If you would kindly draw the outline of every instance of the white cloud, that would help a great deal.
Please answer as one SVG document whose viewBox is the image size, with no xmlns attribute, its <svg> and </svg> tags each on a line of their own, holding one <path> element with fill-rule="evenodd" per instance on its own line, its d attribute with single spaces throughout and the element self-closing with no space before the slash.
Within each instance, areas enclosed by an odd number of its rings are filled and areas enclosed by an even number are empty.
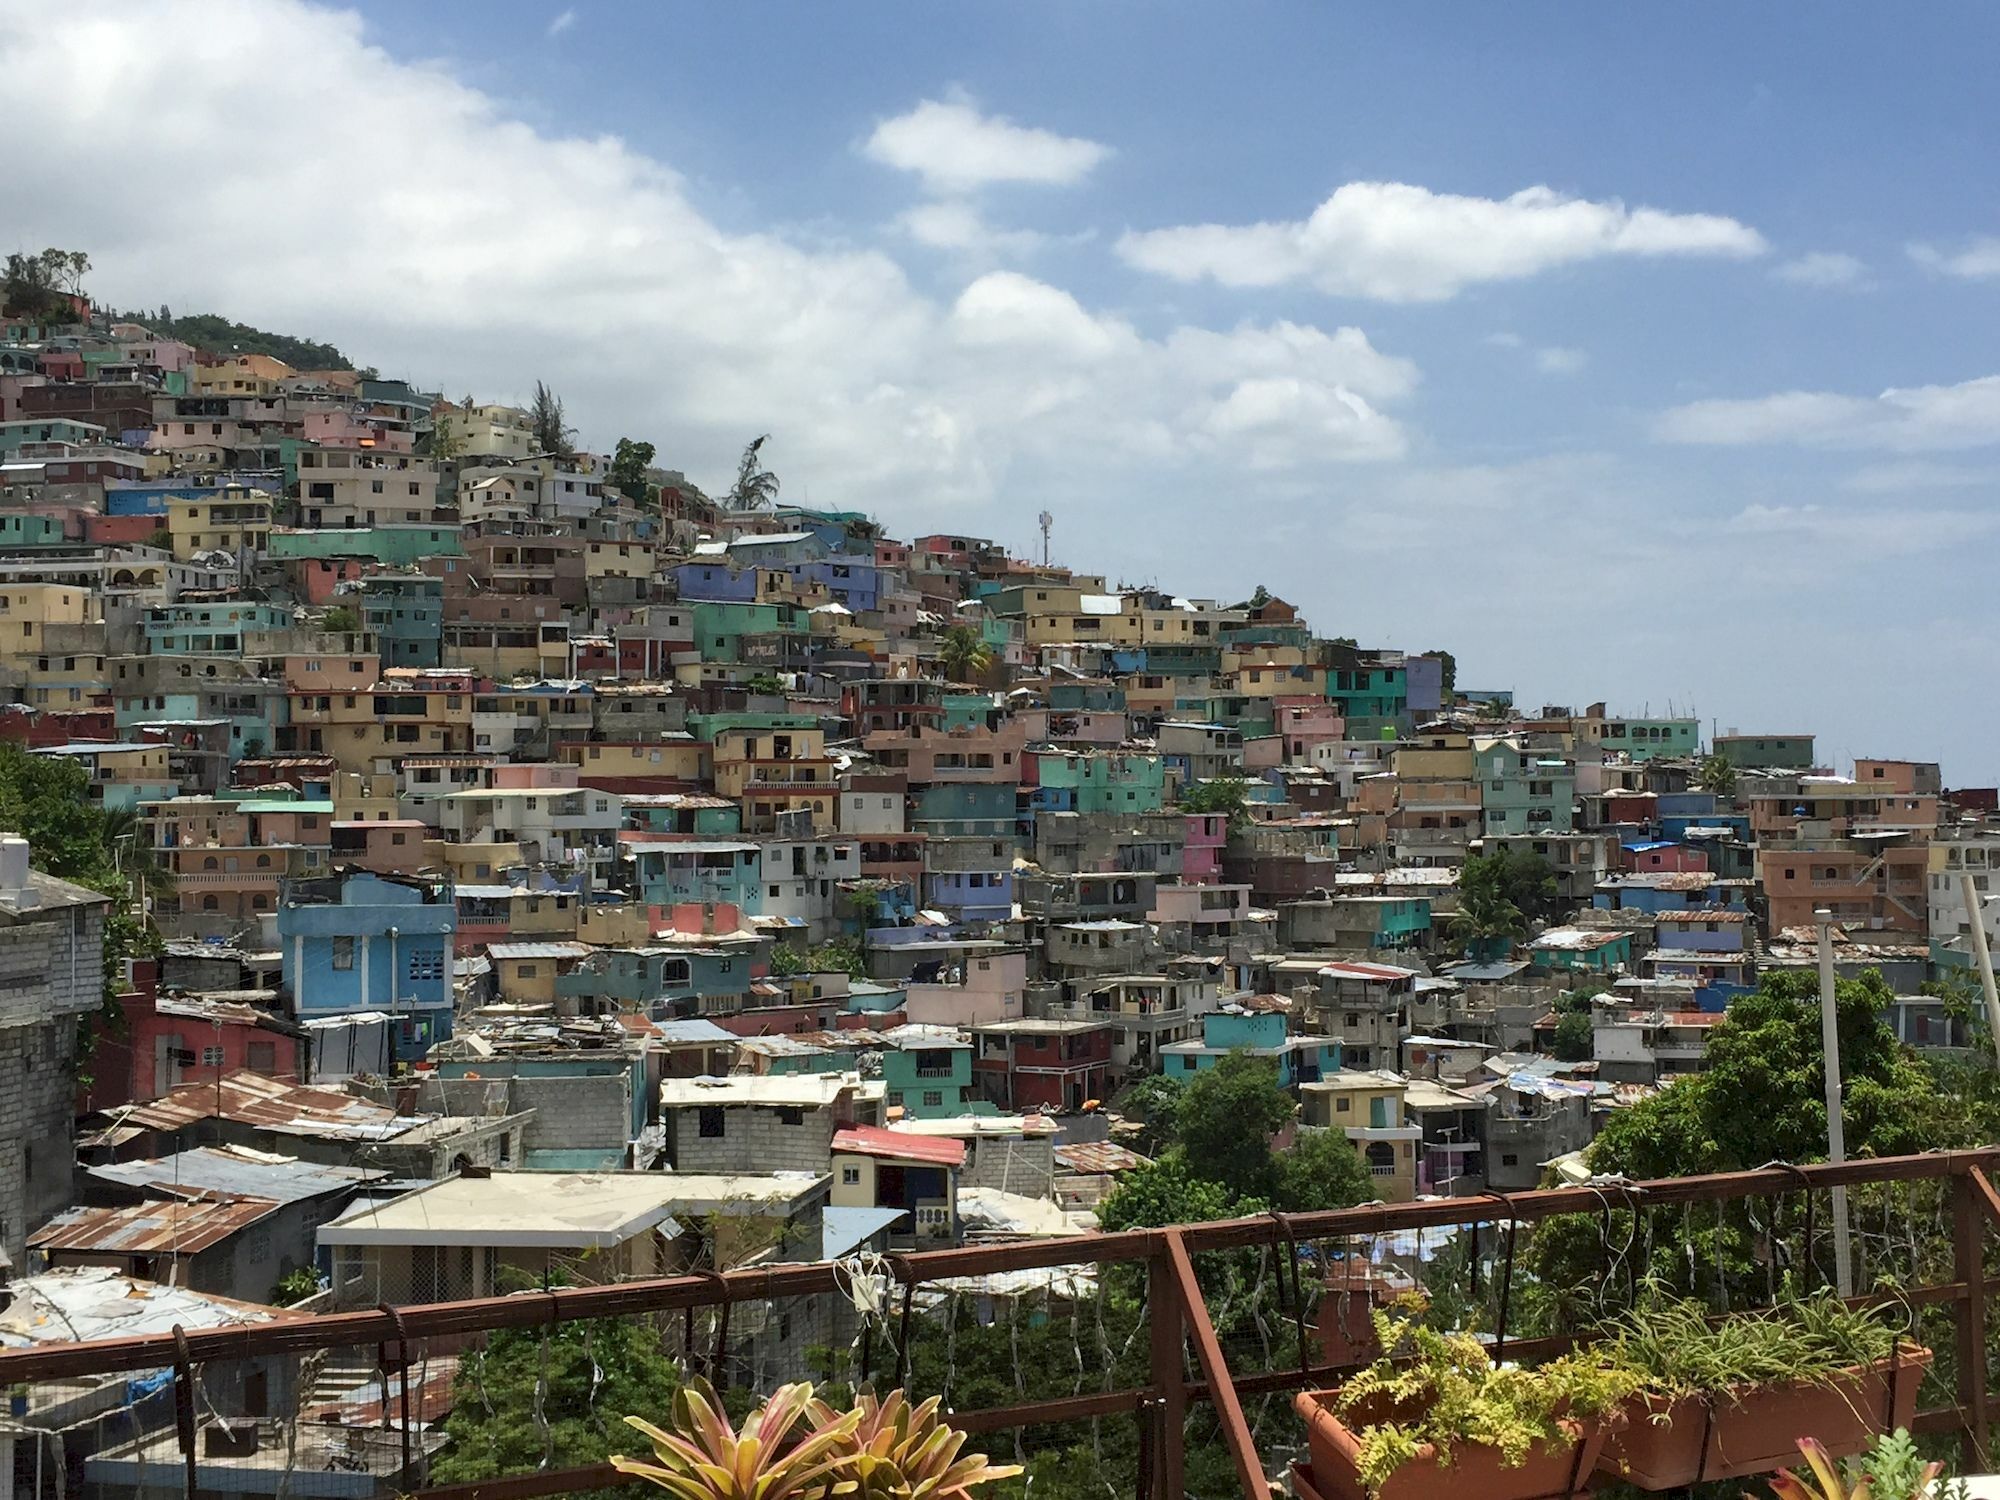
<svg viewBox="0 0 2000 1500">
<path fill-rule="evenodd" d="M 1911 557 L 1959 546 L 1973 538 L 1991 534 L 2000 524 L 2000 518 L 1988 513 L 1924 508 L 1903 508 L 1887 514 L 1876 510 L 1846 510 L 1810 503 L 1801 505 L 1756 503 L 1744 507 L 1721 522 L 1720 530 L 1735 536 L 1815 549 L 1814 566 L 1832 559 L 1855 565 L 1869 564 L 1887 556 Z M 1787 560 L 1795 566 L 1802 560 L 1795 554 Z"/>
<path fill-rule="evenodd" d="M 984 114 L 967 99 L 925 100 L 906 113 L 880 122 L 862 147 L 866 155 L 883 164 L 920 175 L 933 193 L 956 193 L 995 183 L 1032 183 L 1068 186 L 1080 182 L 1112 153 L 1110 148 L 1097 142 L 1016 124 L 1003 117 Z"/>
<path fill-rule="evenodd" d="M 1202 487 L 1282 453 L 1269 432 L 1223 412 L 1245 381 L 1296 380 L 1305 427 L 1290 453 L 1301 466 L 1384 459 L 1408 441 L 1391 409 L 1416 387 L 1415 366 L 1375 349 L 1363 333 L 1278 324 L 1142 333 L 1039 280 L 985 277 L 946 303 L 920 293 L 888 254 L 721 229 L 694 204 L 680 175 L 615 138 L 556 137 L 509 117 L 500 103 L 435 66 L 406 65 L 371 43 L 358 16 L 272 0 L 159 0 L 97 8 L 52 0 L 0 6 L 0 59 L 17 119 L 0 162 L 0 193 L 19 241 L 88 248 L 92 289 L 111 303 L 219 311 L 259 326 L 331 340 L 357 358 L 454 392 L 520 401 L 540 378 L 561 392 L 587 443 L 607 450 L 620 434 L 655 440 L 662 460 L 719 487 L 747 435 L 772 430 L 775 466 L 819 501 L 881 510 L 891 522 L 989 502 L 1013 473 L 1096 492 Z M 246 77 L 287 78 L 287 131 L 243 131 L 229 81 Z M 79 184 L 113 180 L 180 181 L 175 214 L 141 217 Z M 243 204 L 256 204 L 255 254 L 244 254 Z M 355 159 L 395 160 L 395 172 L 353 174 Z"/>
<path fill-rule="evenodd" d="M 1481 283 L 1520 279 L 1559 267 L 1614 256 L 1756 256 L 1767 248 L 1761 234 L 1732 218 L 1703 214 L 1681 214 L 1566 197 L 1545 186 L 1527 188 L 1503 200 L 1441 194 L 1407 183 L 1351 182 L 1337 189 L 1307 220 L 1232 226 L 1205 224 L 1126 233 L 1117 247 L 1128 264 L 1184 282 L 1209 278 L 1229 287 L 1266 287 L 1305 281 L 1328 293 L 1399 302 L 1438 301 Z"/>
<path fill-rule="evenodd" d="M 913 240 L 930 248 L 986 257 L 1027 255 L 1043 246 L 1049 237 L 1037 231 L 1022 229 L 1005 230 L 992 226 L 975 206 L 961 199 L 947 199 L 919 204 L 896 217 L 896 226 Z"/>
<path fill-rule="evenodd" d="M 1964 279 L 1984 279 L 2000 277 L 2000 237 L 1981 236 L 1967 242 L 1957 250 L 1946 250 L 1926 242 L 1917 242 L 1905 247 L 1912 260 L 1929 270 Z"/>
<path fill-rule="evenodd" d="M 1945 451 L 2000 443 L 2000 376 L 1988 376 L 1953 385 L 1890 389 L 1871 399 L 1828 392 L 1792 391 L 1758 398 L 1704 400 L 1670 409 L 1657 418 L 1654 435 L 1668 442 L 1725 446 L 1783 444 L 1906 452 Z"/>
<path fill-rule="evenodd" d="M 1580 349 L 1569 347 L 1546 347 L 1536 351 L 1535 362 L 1538 369 L 1544 373 L 1555 374 L 1573 374 L 1581 371 L 1588 363 L 1588 354 Z"/>
<path fill-rule="evenodd" d="M 578 19 L 575 8 L 565 8 L 553 18 L 546 29 L 546 36 L 552 39 L 571 29 Z"/>
<path fill-rule="evenodd" d="M 1864 465 L 1842 482 L 1842 488 L 1850 492 L 1866 494 L 1894 494 L 1917 490 L 1960 489 L 1978 487 L 2000 488 L 2000 474 L 1991 469 L 1943 463 L 1934 460 L 1908 459 Z"/>
<path fill-rule="evenodd" d="M 1810 252 L 1781 263 L 1772 272 L 1777 278 L 1798 285 L 1824 289 L 1854 289 L 1863 286 L 1868 278 L 1866 264 L 1853 255 L 1841 252 Z"/>
</svg>

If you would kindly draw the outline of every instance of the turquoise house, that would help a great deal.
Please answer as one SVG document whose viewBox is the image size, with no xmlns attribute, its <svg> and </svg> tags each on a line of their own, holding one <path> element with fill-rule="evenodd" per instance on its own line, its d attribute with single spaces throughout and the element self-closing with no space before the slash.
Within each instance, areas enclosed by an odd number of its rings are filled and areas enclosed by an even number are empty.
<svg viewBox="0 0 2000 1500">
<path fill-rule="evenodd" d="M 1528 946 L 1528 956 L 1534 969 L 1545 972 L 1562 972 L 1601 975 L 1631 966 L 1634 940 L 1631 932 L 1567 927 L 1549 929 Z"/>
<path fill-rule="evenodd" d="M 997 1106 L 978 1097 L 973 1078 L 973 1047 L 971 1041 L 950 1027 L 904 1025 L 885 1034 L 881 1062 L 888 1106 L 902 1108 L 908 1118 L 927 1119 L 997 1113 Z"/>
<path fill-rule="evenodd" d="M 276 559 L 304 558 L 369 557 L 387 566 L 412 566 L 427 557 L 463 555 L 459 531 L 454 527 L 411 524 L 313 530 L 274 529 L 269 535 L 267 554 Z"/>
<path fill-rule="evenodd" d="M 1202 1041 L 1170 1043 L 1160 1049 L 1165 1076 L 1186 1080 L 1237 1050 L 1276 1061 L 1280 1085 L 1289 1088 L 1337 1072 L 1343 1064 L 1340 1039 L 1326 1036 L 1300 1036 L 1289 1034 L 1287 1012 L 1276 1010 L 1250 1010 L 1236 1005 L 1204 1015 Z"/>
</svg>

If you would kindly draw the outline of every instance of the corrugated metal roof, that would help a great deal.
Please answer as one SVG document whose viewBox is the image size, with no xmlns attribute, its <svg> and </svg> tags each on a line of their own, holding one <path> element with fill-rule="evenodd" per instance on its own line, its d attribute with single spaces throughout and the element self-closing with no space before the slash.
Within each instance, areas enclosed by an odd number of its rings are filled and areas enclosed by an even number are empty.
<svg viewBox="0 0 2000 1500">
<path fill-rule="evenodd" d="M 144 1189 L 185 1200 L 205 1196 L 254 1197 L 287 1203 L 349 1189 L 389 1175 L 386 1171 L 359 1167 L 323 1165 L 241 1148 L 205 1146 L 161 1158 L 99 1165 L 89 1169 L 89 1176 L 103 1182 Z"/>
<path fill-rule="evenodd" d="M 956 1139 L 919 1136 L 871 1126 L 851 1126 L 835 1132 L 830 1147 L 835 1154 L 845 1153 L 898 1160 L 911 1160 L 949 1167 L 960 1167 L 964 1161 L 966 1147 Z"/>
<path fill-rule="evenodd" d="M 1116 1173 L 1150 1165 L 1150 1159 L 1123 1146 L 1110 1141 L 1063 1144 L 1054 1148 L 1054 1159 L 1058 1165 L 1073 1171 L 1094 1175 Z"/>
<path fill-rule="evenodd" d="M 385 1139 L 406 1131 L 427 1118 L 400 1116 L 387 1106 L 337 1090 L 299 1085 L 240 1070 L 215 1083 L 185 1084 L 157 1100 L 132 1107 L 121 1116 L 124 1123 L 173 1132 L 200 1121 L 219 1117 L 284 1133 L 356 1139 Z"/>
<path fill-rule="evenodd" d="M 244 1197 L 194 1201 L 155 1200 L 120 1208 L 76 1208 L 67 1211 L 30 1236 L 28 1246 L 44 1251 L 139 1255 L 194 1254 L 211 1247 L 277 1210 L 281 1205 L 269 1199 Z"/>
<path fill-rule="evenodd" d="M 586 944 L 571 942 L 547 942 L 543 943 L 514 943 L 488 944 L 487 953 L 490 958 L 501 961 L 536 959 L 585 958 L 596 950 Z"/>
</svg>

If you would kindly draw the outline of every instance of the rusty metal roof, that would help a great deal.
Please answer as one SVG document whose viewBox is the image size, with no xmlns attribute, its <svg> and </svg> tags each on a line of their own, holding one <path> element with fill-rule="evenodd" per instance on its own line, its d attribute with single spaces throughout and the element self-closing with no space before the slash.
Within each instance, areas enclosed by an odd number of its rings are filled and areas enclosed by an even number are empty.
<svg viewBox="0 0 2000 1500">
<path fill-rule="evenodd" d="M 275 1211 L 280 1204 L 261 1198 L 223 1198 L 192 1201 L 154 1200 L 119 1208 L 72 1208 L 35 1232 L 27 1243 L 45 1252 L 66 1251 L 138 1255 L 191 1254 L 210 1248 Z"/>
<path fill-rule="evenodd" d="M 230 1074 L 218 1083 L 185 1084 L 155 1101 L 133 1107 L 121 1115 L 121 1122 L 162 1131 L 177 1131 L 201 1121 L 217 1117 L 286 1133 L 345 1138 L 386 1139 L 413 1127 L 421 1120 L 399 1115 L 390 1107 L 337 1090 L 299 1085 L 243 1070 Z"/>
<path fill-rule="evenodd" d="M 1056 1147 L 1053 1154 L 1058 1165 L 1076 1172 L 1094 1175 L 1111 1174 L 1151 1165 L 1150 1159 L 1125 1147 L 1109 1141 L 1066 1144 Z"/>
</svg>

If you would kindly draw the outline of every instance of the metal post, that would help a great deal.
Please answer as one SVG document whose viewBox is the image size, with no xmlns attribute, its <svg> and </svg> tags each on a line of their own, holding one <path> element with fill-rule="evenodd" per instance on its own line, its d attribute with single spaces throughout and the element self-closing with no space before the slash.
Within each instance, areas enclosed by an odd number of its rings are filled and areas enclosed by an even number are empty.
<svg viewBox="0 0 2000 1500">
<path fill-rule="evenodd" d="M 1988 1356 L 1984 1242 L 1985 1222 L 1977 1174 L 1969 1172 L 1952 1177 L 1954 1277 L 1964 1291 L 1953 1307 L 1958 1388 L 1956 1400 L 1965 1423 L 1962 1435 L 1962 1453 L 1967 1471 L 1976 1472 L 1986 1466 L 1991 1449 L 1987 1368 Z"/>
<path fill-rule="evenodd" d="M 1828 1117 L 1829 1161 L 1837 1165 L 1846 1161 L 1844 1135 L 1836 992 L 1831 933 L 1832 912 L 1822 907 L 1816 911 L 1826 1102 Z M 1837 1289 L 1842 1298 L 1854 1296 L 1846 1187 L 1834 1186 L 1831 1191 Z"/>
<path fill-rule="evenodd" d="M 2000 992 L 1996 992 L 1995 974 L 1985 930 L 1983 904 L 1971 874 L 1961 873 L 1961 894 L 1969 919 L 1971 942 L 1984 997 L 1990 1041 L 1995 1048 L 1996 1060 L 2000 1060 Z"/>
<path fill-rule="evenodd" d="M 1181 1500 L 1185 1493 L 1184 1430 L 1187 1405 L 1187 1392 L 1184 1368 L 1185 1326 L 1178 1284 L 1172 1264 L 1163 1249 L 1149 1261 L 1145 1312 L 1149 1323 L 1151 1379 L 1158 1402 L 1159 1440 L 1153 1458 L 1154 1500 Z"/>
</svg>

